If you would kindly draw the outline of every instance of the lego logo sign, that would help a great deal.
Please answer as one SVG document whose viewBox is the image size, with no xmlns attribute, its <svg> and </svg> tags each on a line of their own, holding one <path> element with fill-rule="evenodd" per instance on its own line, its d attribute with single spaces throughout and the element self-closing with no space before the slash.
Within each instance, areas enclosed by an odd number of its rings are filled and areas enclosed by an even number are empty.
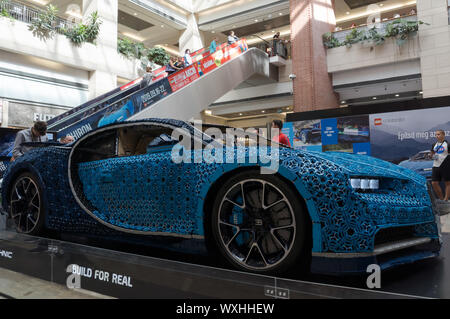
<svg viewBox="0 0 450 319">
<path fill-rule="evenodd" d="M 382 125 L 382 119 L 381 118 L 378 118 L 374 119 L 374 125 L 378 126 L 381 125 Z"/>
</svg>

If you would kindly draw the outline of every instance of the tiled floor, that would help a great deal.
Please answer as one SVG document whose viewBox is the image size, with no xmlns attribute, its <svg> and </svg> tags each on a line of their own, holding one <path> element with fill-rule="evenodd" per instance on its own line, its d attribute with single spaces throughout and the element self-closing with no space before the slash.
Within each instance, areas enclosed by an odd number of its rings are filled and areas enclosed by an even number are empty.
<svg viewBox="0 0 450 319">
<path fill-rule="evenodd" d="M 38 279 L 5 269 L 0 268 L 0 299 L 6 299 L 10 298 L 21 299 L 109 299 L 110 297 L 83 290 L 71 290 L 64 286 Z"/>
</svg>

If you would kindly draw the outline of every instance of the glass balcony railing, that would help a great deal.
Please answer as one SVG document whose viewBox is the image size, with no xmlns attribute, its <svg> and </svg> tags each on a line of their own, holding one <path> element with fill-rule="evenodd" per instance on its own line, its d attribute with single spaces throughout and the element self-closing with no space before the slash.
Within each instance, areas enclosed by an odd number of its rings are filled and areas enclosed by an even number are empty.
<svg viewBox="0 0 450 319">
<path fill-rule="evenodd" d="M 352 30 L 356 28 L 360 31 L 366 31 L 373 26 L 364 25 L 360 25 L 360 26 L 355 27 L 337 31 L 333 32 L 334 37 L 340 42 L 344 42 L 346 38 L 346 36 L 352 32 Z M 397 18 L 388 19 L 374 24 L 380 27 L 379 28 L 378 30 L 380 33 L 384 33 L 387 25 L 392 22 L 396 20 L 401 19 L 408 21 L 417 21 L 417 15 L 409 15 L 405 16 L 401 16 Z"/>
<path fill-rule="evenodd" d="M 0 13 L 3 13 L 3 15 L 9 16 L 16 20 L 31 24 L 34 20 L 38 19 L 40 14 L 44 11 L 22 3 L 14 1 L 2 1 L 0 4 Z M 54 23 L 53 27 L 58 31 L 62 29 L 69 29 L 73 27 L 74 23 L 66 19 L 61 18 L 57 17 Z"/>
</svg>

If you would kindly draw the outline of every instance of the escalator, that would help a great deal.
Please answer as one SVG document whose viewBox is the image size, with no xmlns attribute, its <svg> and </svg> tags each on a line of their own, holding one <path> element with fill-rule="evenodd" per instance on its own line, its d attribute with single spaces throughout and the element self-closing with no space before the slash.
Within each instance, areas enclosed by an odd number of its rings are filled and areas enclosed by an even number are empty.
<svg viewBox="0 0 450 319">
<path fill-rule="evenodd" d="M 253 76 L 269 77 L 269 58 L 263 51 L 254 48 L 249 49 L 244 39 L 230 45 L 222 45 L 212 54 L 205 49 L 194 53 L 193 64 L 179 71 L 168 76 L 164 67 L 153 72 L 154 77 L 150 85 L 138 79 L 71 110 L 49 121 L 48 126 L 49 131 L 57 132 L 57 138 L 70 135 L 76 139 L 91 130 L 111 123 L 148 118 L 173 118 L 187 121 L 200 118 L 200 113 L 219 98 Z"/>
</svg>

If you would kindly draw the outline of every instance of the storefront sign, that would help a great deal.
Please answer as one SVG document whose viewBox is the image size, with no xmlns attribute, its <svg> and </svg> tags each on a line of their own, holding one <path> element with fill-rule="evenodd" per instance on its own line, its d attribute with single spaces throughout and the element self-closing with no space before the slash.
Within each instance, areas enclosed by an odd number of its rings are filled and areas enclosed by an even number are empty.
<svg viewBox="0 0 450 319">
<path fill-rule="evenodd" d="M 65 112 L 66 110 L 62 108 L 57 108 L 49 106 L 40 106 L 32 104 L 19 103 L 15 102 L 9 101 L 8 112 L 8 126 L 27 127 L 27 128 L 33 126 L 34 122 L 39 120 L 42 121 L 46 121 L 51 119 Z"/>
</svg>

